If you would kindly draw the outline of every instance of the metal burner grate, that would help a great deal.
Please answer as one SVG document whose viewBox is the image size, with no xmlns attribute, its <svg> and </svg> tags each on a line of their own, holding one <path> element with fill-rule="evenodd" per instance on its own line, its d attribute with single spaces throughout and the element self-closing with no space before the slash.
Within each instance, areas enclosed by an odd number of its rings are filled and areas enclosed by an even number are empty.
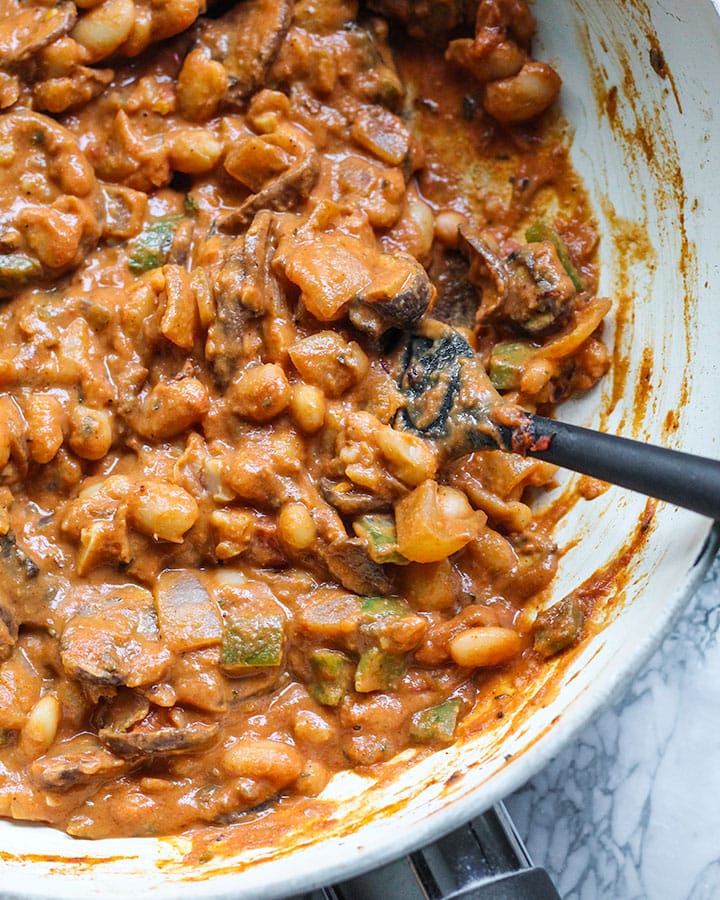
<svg viewBox="0 0 720 900">
<path fill-rule="evenodd" d="M 498 804 L 482 816 L 430 845 L 395 862 L 357 877 L 289 900 L 561 900 L 546 871 L 534 866 L 503 804 Z"/>
</svg>

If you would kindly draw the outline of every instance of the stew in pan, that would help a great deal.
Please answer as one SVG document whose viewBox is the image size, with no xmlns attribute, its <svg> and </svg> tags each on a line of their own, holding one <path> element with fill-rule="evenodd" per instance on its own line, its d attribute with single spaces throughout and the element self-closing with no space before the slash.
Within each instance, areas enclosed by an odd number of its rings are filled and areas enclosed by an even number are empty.
<svg viewBox="0 0 720 900">
<path fill-rule="evenodd" d="M 399 364 L 410 336 L 429 328 L 457 328 L 476 350 L 495 391 L 541 412 L 594 385 L 610 366 L 600 330 L 610 302 L 596 296 L 596 226 L 568 156 L 567 138 L 554 106 L 562 82 L 552 66 L 531 55 L 535 22 L 525 0 L 333 0 L 241 0 L 236 5 L 198 0 L 1 0 L 0 40 L 0 770 L 0 814 L 47 822 L 82 837 L 170 833 L 204 822 L 227 822 L 279 795 L 317 796 L 337 770 L 381 764 L 408 746 L 438 747 L 452 741 L 480 696 L 487 671 L 521 658 L 535 665 L 579 640 L 586 611 L 577 596 L 544 610 L 557 559 L 550 518 L 533 512 L 531 495 L 554 481 L 552 466 L 499 452 L 477 452 L 451 463 L 431 444 L 397 426 Z"/>
</svg>

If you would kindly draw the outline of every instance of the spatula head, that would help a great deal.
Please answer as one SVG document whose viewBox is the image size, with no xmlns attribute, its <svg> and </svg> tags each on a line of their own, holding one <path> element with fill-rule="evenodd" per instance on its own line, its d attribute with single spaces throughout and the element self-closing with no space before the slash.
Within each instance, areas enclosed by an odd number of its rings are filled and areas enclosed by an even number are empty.
<svg viewBox="0 0 720 900">
<path fill-rule="evenodd" d="M 444 328 L 437 336 L 409 335 L 401 355 L 399 386 L 406 402 L 396 416 L 395 427 L 413 432 L 436 443 L 445 455 L 460 456 L 478 449 L 496 449 L 503 446 L 502 437 L 492 415 L 493 409 L 501 400 L 494 389 L 473 349 L 462 334 L 449 328 Z"/>
</svg>

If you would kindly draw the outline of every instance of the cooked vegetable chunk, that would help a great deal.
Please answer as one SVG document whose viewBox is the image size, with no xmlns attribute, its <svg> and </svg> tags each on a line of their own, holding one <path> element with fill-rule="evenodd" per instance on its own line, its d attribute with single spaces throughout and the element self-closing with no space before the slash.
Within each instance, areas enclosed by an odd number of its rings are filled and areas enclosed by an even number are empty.
<svg viewBox="0 0 720 900">
<path fill-rule="evenodd" d="M 222 616 L 216 603 L 202 583 L 197 577 L 184 570 L 163 572 L 156 582 L 154 594 L 159 626 L 163 639 L 173 652 L 182 652 L 219 644 L 223 637 Z"/>
<path fill-rule="evenodd" d="M 543 612 L 532 626 L 558 564 L 552 514 L 536 515 L 533 497 L 553 483 L 552 466 L 503 452 L 519 428 L 494 424 L 518 405 L 550 415 L 556 402 L 594 386 L 611 364 L 601 331 L 612 300 L 596 296 L 598 235 L 586 193 L 570 163 L 567 128 L 544 114 L 556 98 L 561 80 L 548 64 L 531 56 L 535 21 L 528 0 L 170 0 L 4 0 L 0 32 L 0 714 L 0 815 L 47 823 L 80 838 L 142 837 L 221 828 L 228 847 L 297 818 L 298 802 L 320 795 L 338 772 L 433 752 L 455 739 L 467 714 L 479 728 L 493 727 L 500 681 L 529 692 L 528 675 L 582 634 L 582 603 Z"/>
<path fill-rule="evenodd" d="M 310 662 L 313 673 L 313 680 L 310 684 L 310 690 L 313 696 L 319 703 L 329 706 L 338 706 L 354 684 L 355 666 L 350 658 L 342 652 L 328 649 L 319 649 L 313 651 L 310 656 Z"/>
<path fill-rule="evenodd" d="M 362 693 L 391 690 L 395 688 L 405 672 L 406 666 L 406 658 L 401 654 L 393 654 L 376 647 L 371 647 L 361 655 L 356 669 L 354 682 L 356 691 Z"/>
<path fill-rule="evenodd" d="M 442 703 L 415 713 L 412 716 L 410 733 L 413 739 L 423 743 L 430 743 L 437 742 L 448 743 L 453 740 L 458 719 L 462 706 L 460 699 L 448 699 Z"/>
<path fill-rule="evenodd" d="M 585 614 L 581 600 L 576 594 L 570 594 L 541 613 L 535 621 L 534 630 L 534 648 L 544 657 L 549 658 L 561 652 L 576 643 L 580 639 L 585 621 Z"/>
</svg>

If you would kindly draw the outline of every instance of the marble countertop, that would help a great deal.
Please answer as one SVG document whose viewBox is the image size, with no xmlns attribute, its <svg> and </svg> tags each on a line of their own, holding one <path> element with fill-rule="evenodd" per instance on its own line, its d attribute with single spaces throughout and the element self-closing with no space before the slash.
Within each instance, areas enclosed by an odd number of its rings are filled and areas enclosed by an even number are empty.
<svg viewBox="0 0 720 900">
<path fill-rule="evenodd" d="M 720 554 L 682 616 L 623 694 L 539 774 L 505 803 L 535 863 L 547 869 L 564 900 L 714 900 L 720 896 Z"/>
</svg>

